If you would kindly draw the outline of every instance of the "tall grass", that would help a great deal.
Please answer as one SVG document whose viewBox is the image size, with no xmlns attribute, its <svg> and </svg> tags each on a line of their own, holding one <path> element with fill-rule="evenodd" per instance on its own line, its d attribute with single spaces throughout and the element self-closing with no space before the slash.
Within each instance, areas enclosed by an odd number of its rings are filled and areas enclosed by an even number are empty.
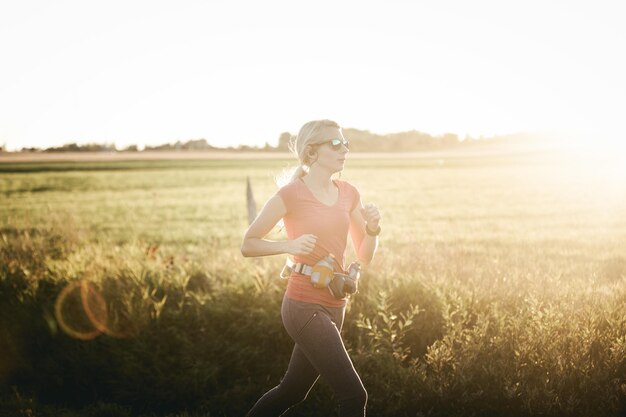
<svg viewBox="0 0 626 417">
<path fill-rule="evenodd" d="M 280 323 L 280 305 L 285 283 L 277 277 L 284 258 L 243 259 L 237 249 L 246 226 L 245 177 L 250 176 L 259 204 L 276 190 L 273 179 L 287 161 L 238 161 L 138 164 L 83 165 L 66 171 L 33 165 L 2 171 L 0 185 L 5 201 L 0 209 L 0 360 L 1 412 L 17 415 L 119 416 L 136 415 L 243 415 L 260 394 L 281 380 L 293 345 Z M 373 264 L 365 269 L 359 294 L 350 301 L 343 332 L 346 344 L 368 391 L 370 416 L 618 416 L 626 404 L 626 203 L 624 184 L 569 165 L 554 166 L 555 158 L 496 156 L 434 160 L 351 160 L 343 177 L 359 187 L 364 202 L 373 201 L 381 208 L 385 221 L 380 250 Z M 330 389 L 322 381 L 293 415 L 335 415 Z M 284 231 L 275 230 L 271 236 L 283 239 Z"/>
</svg>

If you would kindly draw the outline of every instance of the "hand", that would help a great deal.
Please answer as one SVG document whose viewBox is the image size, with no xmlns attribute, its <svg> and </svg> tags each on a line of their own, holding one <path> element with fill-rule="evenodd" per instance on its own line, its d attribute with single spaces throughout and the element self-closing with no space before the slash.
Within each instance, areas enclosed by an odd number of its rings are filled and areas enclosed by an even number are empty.
<svg viewBox="0 0 626 417">
<path fill-rule="evenodd" d="M 362 215 L 366 222 L 367 226 L 372 232 L 378 228 L 381 218 L 380 213 L 377 207 L 372 203 L 367 203 L 361 211 Z"/>
<path fill-rule="evenodd" d="M 302 256 L 310 254 L 314 249 L 317 238 L 317 236 L 310 234 L 305 234 L 295 239 L 290 241 L 289 254 L 296 256 Z"/>
</svg>

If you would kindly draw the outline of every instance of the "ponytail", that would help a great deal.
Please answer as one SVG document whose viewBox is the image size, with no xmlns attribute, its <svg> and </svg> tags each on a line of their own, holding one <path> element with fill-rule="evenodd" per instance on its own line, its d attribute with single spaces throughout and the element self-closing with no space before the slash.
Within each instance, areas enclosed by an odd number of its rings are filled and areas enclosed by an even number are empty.
<svg viewBox="0 0 626 417">
<path fill-rule="evenodd" d="M 284 169 L 282 173 L 275 178 L 275 181 L 278 187 L 281 188 L 286 185 L 302 177 L 307 173 L 307 169 L 302 165 L 298 165 L 297 167 L 287 168 L 289 169 Z"/>
<path fill-rule="evenodd" d="M 306 175 L 307 171 L 305 169 L 303 165 L 298 165 L 300 166 L 296 167 L 292 174 L 290 178 L 290 182 L 294 181 Z"/>
</svg>

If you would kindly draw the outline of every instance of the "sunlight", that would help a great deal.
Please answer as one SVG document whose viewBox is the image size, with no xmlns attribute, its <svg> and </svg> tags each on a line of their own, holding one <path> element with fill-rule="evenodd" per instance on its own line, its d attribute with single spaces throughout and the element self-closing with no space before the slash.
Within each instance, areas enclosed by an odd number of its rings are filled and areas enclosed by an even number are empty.
<svg viewBox="0 0 626 417">
<path fill-rule="evenodd" d="M 573 140 L 564 149 L 565 154 L 570 157 L 577 163 L 576 168 L 595 179 L 601 181 L 604 186 L 616 187 L 626 191 L 626 165 L 625 161 L 626 149 L 626 143 L 620 141 L 616 135 L 617 129 L 610 132 L 599 128 L 596 133 L 591 133 L 585 132 L 570 136 Z"/>
<path fill-rule="evenodd" d="M 618 120 L 618 106 L 609 105 L 624 96 L 623 65 L 616 57 L 623 25 L 614 18 L 619 14 L 586 5 L 573 5 L 559 32 L 554 30 L 555 16 L 562 16 L 559 6 L 530 2 L 515 10 L 494 4 L 468 5 L 461 2 L 451 8 L 444 5 L 392 1 L 383 8 L 361 2 L 329 3 L 330 15 L 323 6 L 302 9 L 288 2 L 274 0 L 261 6 L 249 3 L 244 14 L 238 6 L 225 2 L 203 2 L 185 6 L 113 3 L 99 9 L 78 1 L 54 7 L 42 1 L 36 9 L 16 1 L 0 18 L 0 43 L 10 64 L 0 68 L 0 111 L 5 120 L 0 126 L 0 144 L 10 151 L 33 146 L 42 148 L 70 143 L 115 143 L 119 147 L 153 145 L 204 137 L 214 147 L 274 144 L 283 131 L 294 133 L 304 121 L 319 118 L 333 118 L 343 126 L 369 130 L 380 134 L 416 130 L 436 135 L 447 132 L 478 137 L 555 127 L 577 127 L 581 122 L 601 128 L 600 118 Z M 267 13 L 273 5 L 287 13 Z M 360 19 L 344 19 L 357 10 Z"/>
<path fill-rule="evenodd" d="M 570 202 L 571 207 L 577 207 L 580 217 L 587 213 L 589 220 L 578 226 L 588 228 L 598 234 L 602 234 L 605 226 L 601 226 L 602 222 L 607 222 L 614 228 L 618 227 L 623 221 L 626 210 L 626 166 L 624 162 L 625 144 L 615 139 L 615 130 L 611 137 L 608 132 L 604 137 L 600 134 L 594 135 L 581 133 L 567 135 L 568 141 L 561 141 L 557 159 L 551 172 L 552 178 L 546 179 L 555 184 L 554 190 L 559 199 Z"/>
</svg>

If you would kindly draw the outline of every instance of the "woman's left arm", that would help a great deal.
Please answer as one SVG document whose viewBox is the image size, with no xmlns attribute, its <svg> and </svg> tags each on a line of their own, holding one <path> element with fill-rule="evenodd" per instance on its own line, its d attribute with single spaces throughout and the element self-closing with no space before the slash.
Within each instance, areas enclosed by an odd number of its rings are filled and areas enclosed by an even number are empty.
<svg viewBox="0 0 626 417">
<path fill-rule="evenodd" d="M 378 208 L 374 205 L 370 203 L 364 206 L 360 201 L 350 214 L 350 232 L 357 256 L 360 262 L 367 266 L 371 262 L 378 246 L 378 235 L 373 236 L 378 230 L 381 218 Z M 370 233 L 365 232 L 367 227 Z"/>
</svg>

